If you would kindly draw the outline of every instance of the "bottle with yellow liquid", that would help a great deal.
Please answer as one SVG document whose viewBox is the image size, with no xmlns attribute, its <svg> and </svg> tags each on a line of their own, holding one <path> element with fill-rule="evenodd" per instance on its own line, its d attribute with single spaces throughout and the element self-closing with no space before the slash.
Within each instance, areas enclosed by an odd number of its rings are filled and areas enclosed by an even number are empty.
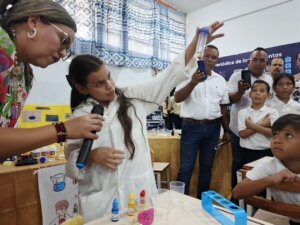
<svg viewBox="0 0 300 225">
<path fill-rule="evenodd" d="M 135 211 L 135 203 L 134 194 L 132 191 L 129 195 L 128 206 L 128 214 L 129 216 L 133 216 Z"/>
</svg>

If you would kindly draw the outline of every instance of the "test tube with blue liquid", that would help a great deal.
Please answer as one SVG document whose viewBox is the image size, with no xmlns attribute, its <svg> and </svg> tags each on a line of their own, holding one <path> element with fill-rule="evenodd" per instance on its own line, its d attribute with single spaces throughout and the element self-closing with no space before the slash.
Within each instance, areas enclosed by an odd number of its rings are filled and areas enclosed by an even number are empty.
<svg viewBox="0 0 300 225">
<path fill-rule="evenodd" d="M 199 35 L 197 43 L 196 52 L 195 57 L 196 55 L 198 67 L 198 70 L 204 73 L 205 73 L 205 78 L 203 79 L 206 79 L 206 72 L 205 65 L 203 59 L 202 59 L 204 51 L 206 44 L 209 31 L 210 30 L 206 27 L 199 29 Z"/>
</svg>

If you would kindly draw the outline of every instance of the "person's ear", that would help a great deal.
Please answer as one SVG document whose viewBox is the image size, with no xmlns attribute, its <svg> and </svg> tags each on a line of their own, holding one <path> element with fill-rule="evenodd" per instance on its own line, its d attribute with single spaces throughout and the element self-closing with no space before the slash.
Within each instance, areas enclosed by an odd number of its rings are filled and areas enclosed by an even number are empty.
<svg viewBox="0 0 300 225">
<path fill-rule="evenodd" d="M 247 65 L 249 65 L 250 61 L 250 59 L 247 59 Z"/>
<path fill-rule="evenodd" d="M 40 16 L 29 16 L 27 22 L 29 29 L 29 30 L 36 29 L 37 25 L 41 22 Z"/>
<path fill-rule="evenodd" d="M 79 84 L 75 84 L 75 87 L 77 91 L 84 95 L 87 95 L 88 93 L 88 91 L 86 87 Z"/>
<path fill-rule="evenodd" d="M 269 91 L 268 93 L 268 97 L 269 99 L 272 95 Z"/>
</svg>

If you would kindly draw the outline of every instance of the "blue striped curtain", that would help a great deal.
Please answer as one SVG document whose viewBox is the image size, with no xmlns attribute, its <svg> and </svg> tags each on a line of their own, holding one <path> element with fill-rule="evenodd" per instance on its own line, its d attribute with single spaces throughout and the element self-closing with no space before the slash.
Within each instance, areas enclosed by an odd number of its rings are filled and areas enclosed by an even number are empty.
<svg viewBox="0 0 300 225">
<path fill-rule="evenodd" d="M 184 50 L 185 46 L 185 14 L 176 11 L 165 7 L 152 0 L 61 0 L 58 2 L 65 7 L 75 20 L 78 26 L 78 30 L 74 44 L 73 49 L 76 54 L 91 54 L 99 56 L 107 63 L 113 65 L 140 68 L 152 67 L 160 70 L 166 67 L 174 57 Z"/>
</svg>

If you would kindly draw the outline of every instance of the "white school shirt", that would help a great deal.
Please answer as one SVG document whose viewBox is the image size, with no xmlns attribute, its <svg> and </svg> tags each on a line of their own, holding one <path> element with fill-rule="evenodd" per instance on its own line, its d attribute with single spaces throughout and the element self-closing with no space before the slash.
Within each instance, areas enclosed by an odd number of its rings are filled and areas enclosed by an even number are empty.
<svg viewBox="0 0 300 225">
<path fill-rule="evenodd" d="M 220 104 L 229 104 L 229 98 L 227 93 L 226 84 L 226 80 L 220 75 L 212 71 L 212 75 L 207 77 L 206 81 L 197 84 L 191 93 L 182 103 L 181 112 L 180 117 L 185 118 L 190 118 L 199 120 L 208 119 L 210 120 L 218 118 L 222 116 L 220 108 Z M 176 87 L 176 91 L 186 86 L 191 79 L 187 81 L 182 83 Z"/>
<path fill-rule="evenodd" d="M 291 98 L 289 100 L 286 104 L 282 101 L 275 95 L 271 100 L 266 103 L 267 106 L 271 108 L 273 108 L 277 110 L 279 114 L 279 116 L 282 116 L 288 114 L 296 114 L 300 115 L 300 103 L 297 102 Z"/>
<path fill-rule="evenodd" d="M 250 87 L 248 90 L 246 90 L 244 94 L 239 101 L 240 102 L 234 103 L 232 104 L 230 114 L 230 121 L 229 125 L 230 129 L 235 135 L 239 136 L 238 129 L 238 112 L 242 109 L 247 107 L 251 105 L 251 100 L 249 95 L 250 91 Z M 232 93 L 236 93 L 238 90 L 238 83 L 241 79 L 241 71 L 232 74 L 227 84 L 227 86 L 228 94 Z M 264 73 L 258 78 L 254 77 L 251 73 L 251 83 L 252 85 L 254 81 L 259 80 L 263 80 L 267 82 L 270 86 L 271 90 L 270 89 L 270 93 L 272 93 L 272 87 L 273 81 L 272 77 L 268 74 Z"/>
<path fill-rule="evenodd" d="M 275 157 L 272 157 L 267 159 L 260 163 L 251 170 L 247 172 L 246 177 L 251 180 L 256 180 L 261 179 L 268 176 L 271 176 L 285 169 L 287 169 L 286 168 L 280 160 Z M 293 204 L 300 205 L 300 193 L 298 193 L 283 191 L 275 189 L 269 187 L 270 192 L 275 201 Z M 290 218 L 294 221 L 299 223 L 300 219 L 292 218 Z M 300 178 L 300 174 L 296 174 L 299 176 Z"/>
<path fill-rule="evenodd" d="M 275 109 L 270 108 L 266 106 L 264 106 L 258 110 L 253 109 L 250 107 L 248 107 L 239 111 L 238 116 L 238 131 L 245 130 L 247 127 L 245 122 L 246 118 L 250 117 L 254 123 L 258 123 L 262 121 L 265 116 L 269 114 L 269 117 L 271 125 L 272 125 L 279 116 L 278 115 L 278 111 Z M 270 149 L 271 141 L 271 137 L 268 137 L 260 133 L 257 133 L 257 132 L 252 135 L 246 138 L 240 138 L 240 146 L 248 149 L 257 150 L 261 150 Z"/>
</svg>

